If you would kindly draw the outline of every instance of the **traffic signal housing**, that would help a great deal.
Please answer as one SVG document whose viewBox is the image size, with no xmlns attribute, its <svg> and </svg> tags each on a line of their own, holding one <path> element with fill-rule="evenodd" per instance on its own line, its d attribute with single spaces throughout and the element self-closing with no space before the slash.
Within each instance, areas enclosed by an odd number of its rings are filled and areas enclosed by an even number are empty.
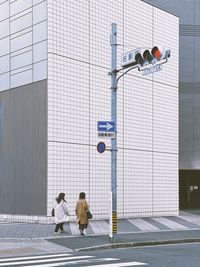
<svg viewBox="0 0 200 267">
<path fill-rule="evenodd" d="M 161 52 L 157 46 L 155 46 L 151 49 L 151 53 L 148 49 L 143 52 L 143 54 L 140 53 L 140 52 L 135 55 L 135 60 L 137 64 L 141 67 L 145 66 L 149 64 L 155 64 L 160 62 L 161 63 L 165 63 L 170 55 L 170 51 L 169 49 L 164 51 L 161 54 Z"/>
</svg>

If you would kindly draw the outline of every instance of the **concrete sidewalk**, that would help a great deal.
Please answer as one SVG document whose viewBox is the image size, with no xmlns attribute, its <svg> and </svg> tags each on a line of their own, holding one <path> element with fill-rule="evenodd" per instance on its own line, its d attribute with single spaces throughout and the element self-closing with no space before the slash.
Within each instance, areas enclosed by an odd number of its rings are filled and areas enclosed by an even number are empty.
<svg viewBox="0 0 200 267">
<path fill-rule="evenodd" d="M 154 232 L 170 231 L 200 229 L 200 214 L 197 214 L 185 212 L 180 212 L 180 216 L 157 217 L 147 218 L 141 218 L 119 219 L 118 222 L 118 233 L 121 234 L 131 233 Z M 64 225 L 66 233 L 55 236 L 54 235 L 55 224 L 24 223 L 18 223 L 0 222 L 0 239 L 40 239 L 58 238 L 69 237 L 78 237 L 80 234 L 77 224 L 74 221 Z M 88 227 L 87 232 L 87 236 L 98 235 L 109 235 L 109 223 L 107 220 L 103 220 L 99 221 L 91 220 Z"/>
<path fill-rule="evenodd" d="M 103 249 L 108 248 L 131 246 L 138 246 L 145 245 L 184 242 L 200 242 L 200 214 L 197 212 L 181 212 L 179 216 L 148 218 L 136 218 L 132 219 L 118 220 L 118 234 L 114 243 L 109 243 L 108 228 L 108 221 L 90 221 L 86 237 L 80 236 L 77 225 L 74 222 L 64 226 L 67 233 L 54 236 L 54 231 L 55 225 L 51 224 L 45 225 L 46 224 L 14 223 L 0 223 L 0 257 L 40 254 L 59 253 L 97 249 L 99 248 Z"/>
</svg>

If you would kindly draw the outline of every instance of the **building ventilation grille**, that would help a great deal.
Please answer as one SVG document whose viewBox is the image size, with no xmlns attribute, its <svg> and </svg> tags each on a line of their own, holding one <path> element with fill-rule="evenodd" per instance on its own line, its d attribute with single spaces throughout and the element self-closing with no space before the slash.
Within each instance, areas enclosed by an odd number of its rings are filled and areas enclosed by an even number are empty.
<svg viewBox="0 0 200 267">
<path fill-rule="evenodd" d="M 200 36 L 200 25 L 186 25 L 180 24 L 180 36 Z"/>
</svg>

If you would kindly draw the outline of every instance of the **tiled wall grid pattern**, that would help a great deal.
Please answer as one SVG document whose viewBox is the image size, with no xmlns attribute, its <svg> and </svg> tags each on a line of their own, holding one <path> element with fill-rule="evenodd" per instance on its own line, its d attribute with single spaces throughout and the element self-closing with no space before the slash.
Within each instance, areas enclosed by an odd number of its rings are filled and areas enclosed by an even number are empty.
<svg viewBox="0 0 200 267">
<path fill-rule="evenodd" d="M 47 2 L 43 0 L 8 0 L 10 1 L 0 0 L 0 91 L 37 81 L 47 78 Z"/>
<path fill-rule="evenodd" d="M 111 104 L 110 76 L 107 75 L 111 63 L 110 40 L 111 23 L 116 22 L 118 26 L 118 66 L 120 66 L 121 54 L 134 48 L 139 47 L 151 48 L 155 44 L 162 48 L 167 47 L 171 48 L 172 54 L 168 64 L 164 65 L 162 71 L 143 77 L 140 71 L 134 70 L 120 80 L 118 88 L 117 119 L 117 136 L 118 150 L 117 154 L 118 216 L 122 217 L 177 214 L 178 210 L 178 22 L 178 18 L 153 7 L 139 0 L 108 0 L 95 1 L 81 0 L 73 1 L 53 0 L 48 2 L 48 131 L 48 214 L 50 210 L 55 196 L 60 190 L 66 192 L 70 209 L 74 212 L 74 206 L 80 191 L 86 192 L 92 211 L 97 219 L 109 216 L 109 194 L 111 179 L 111 159 L 110 150 L 102 154 L 97 153 L 96 145 L 101 140 L 97 135 L 97 121 L 103 121 L 110 120 Z M 110 141 L 106 139 L 106 145 L 110 147 Z"/>
<path fill-rule="evenodd" d="M 96 149 L 96 145 L 101 140 L 97 135 L 97 121 L 110 120 L 111 104 L 110 78 L 107 74 L 110 69 L 111 54 L 110 49 L 110 39 L 111 23 L 115 22 L 118 26 L 118 67 L 120 67 L 121 54 L 137 47 L 150 48 L 156 45 L 161 48 L 166 47 L 172 49 L 172 55 L 168 63 L 164 65 L 162 71 L 145 76 L 136 70 L 132 71 L 119 81 L 117 93 L 117 173 L 118 217 L 129 217 L 161 215 L 176 215 L 178 211 L 178 22 L 178 18 L 138 0 L 100 0 L 56 0 L 40 1 L 19 0 L 10 2 L 10 13 L 14 4 L 21 2 L 20 8 L 31 1 L 30 11 L 34 22 L 34 7 L 47 4 L 48 30 L 48 193 L 47 199 L 48 203 L 47 213 L 49 216 L 56 195 L 60 192 L 65 191 L 70 211 L 74 215 L 74 207 L 80 191 L 85 191 L 90 204 L 90 208 L 96 219 L 107 218 L 109 214 L 109 195 L 111 179 L 111 159 L 110 150 L 100 155 Z M 35 16 L 39 16 L 30 28 L 31 36 L 34 36 L 34 26 L 36 36 L 43 36 L 45 40 L 37 39 L 37 45 L 46 45 L 46 38 L 45 31 L 42 25 L 46 22 L 46 16 L 40 21 L 41 16 L 36 11 Z M 32 58 L 46 55 L 46 53 L 34 52 L 34 38 L 30 47 Z M 12 46 L 6 55 L 10 57 L 8 67 L 12 62 Z M 34 82 L 34 69 L 35 61 L 31 61 L 30 66 Z M 39 26 L 43 29 L 44 33 L 36 33 Z M 106 145 L 110 148 L 110 140 L 106 139 Z M 11 13 L 10 21 L 15 16 L 20 16 Z M 7 1 L 2 1 L 1 5 L 8 5 Z M 11 88 L 14 82 L 11 74 Z M 8 42 L 12 43 L 12 33 Z M 39 64 L 46 62 L 42 59 Z M 45 9 L 39 8 L 40 12 Z"/>
</svg>

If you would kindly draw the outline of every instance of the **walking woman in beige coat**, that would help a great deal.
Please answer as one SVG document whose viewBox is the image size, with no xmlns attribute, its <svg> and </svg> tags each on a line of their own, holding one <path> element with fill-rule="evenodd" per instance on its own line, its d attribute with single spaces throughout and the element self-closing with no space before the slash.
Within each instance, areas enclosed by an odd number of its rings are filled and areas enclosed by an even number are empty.
<svg viewBox="0 0 200 267">
<path fill-rule="evenodd" d="M 88 226 L 88 222 L 87 213 L 85 213 L 89 210 L 89 206 L 86 200 L 85 199 L 85 194 L 86 193 L 82 192 L 79 195 L 79 200 L 77 202 L 75 211 L 77 216 L 77 221 L 76 221 L 79 225 L 80 234 L 84 236 L 84 228 L 85 230 Z"/>
</svg>

